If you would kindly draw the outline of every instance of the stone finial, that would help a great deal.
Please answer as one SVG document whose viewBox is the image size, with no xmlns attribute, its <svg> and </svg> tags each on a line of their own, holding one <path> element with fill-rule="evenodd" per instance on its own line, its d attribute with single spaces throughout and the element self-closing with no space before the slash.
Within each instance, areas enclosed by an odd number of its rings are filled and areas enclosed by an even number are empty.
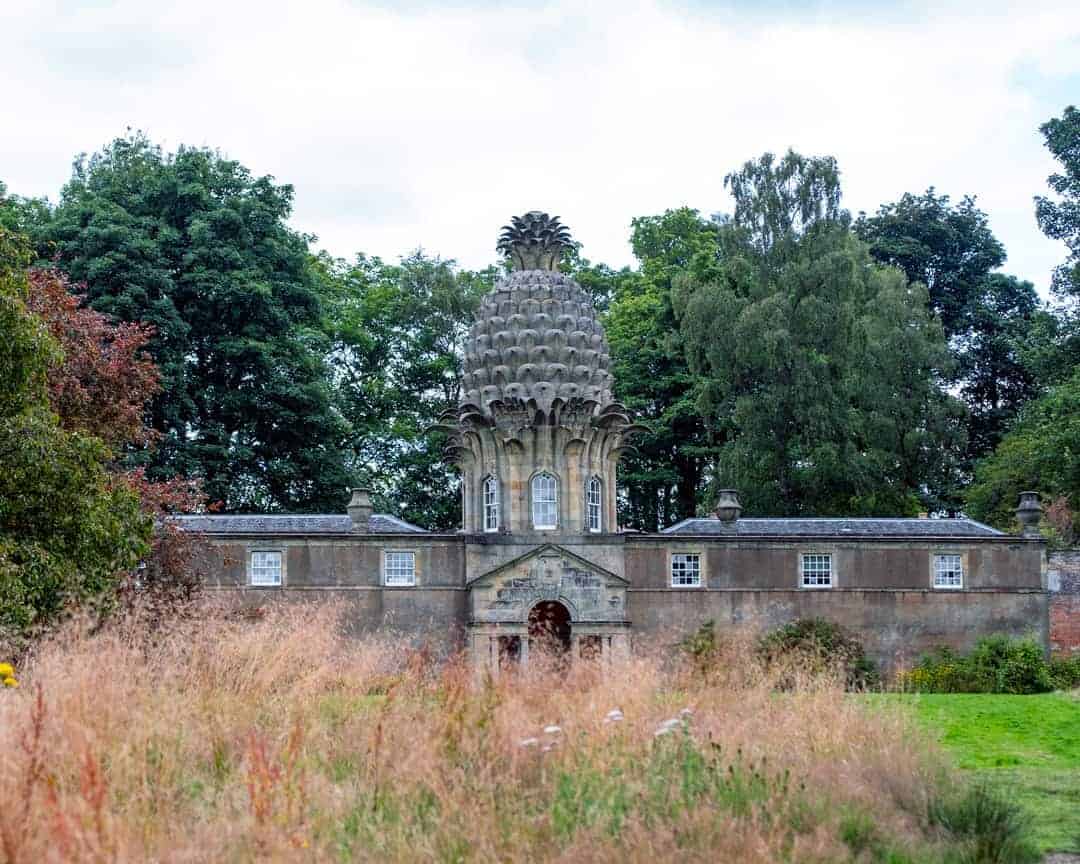
<svg viewBox="0 0 1080 864">
<path fill-rule="evenodd" d="M 560 407 L 588 401 L 600 412 L 613 403 L 610 349 L 587 294 L 570 276 L 548 270 L 512 270 L 481 302 L 463 347 L 464 357 L 459 406 L 466 406 L 489 418 L 499 410 L 515 411 L 520 407 L 549 416 Z"/>
<path fill-rule="evenodd" d="M 573 245 L 568 229 L 556 218 L 539 211 L 531 211 L 522 216 L 512 217 L 511 224 L 503 226 L 495 250 L 510 257 L 514 268 L 520 270 L 540 270 L 557 271 L 564 250 Z"/>
<path fill-rule="evenodd" d="M 1019 505 L 1016 510 L 1016 516 L 1022 527 L 1022 535 L 1028 537 L 1037 537 L 1041 536 L 1039 529 L 1042 513 L 1042 509 L 1039 499 L 1039 493 L 1035 491 L 1025 491 L 1020 493 Z"/>
<path fill-rule="evenodd" d="M 737 494 L 737 490 L 731 489 L 719 490 L 717 499 L 715 512 L 718 519 L 723 522 L 728 523 L 734 523 L 739 517 L 743 508 L 742 507 Z"/>
<path fill-rule="evenodd" d="M 369 491 L 365 488 L 352 488 L 351 493 L 351 498 L 347 507 L 348 514 L 352 523 L 352 531 L 360 533 L 365 533 L 369 531 L 371 517 L 373 513 L 373 507 Z"/>
</svg>

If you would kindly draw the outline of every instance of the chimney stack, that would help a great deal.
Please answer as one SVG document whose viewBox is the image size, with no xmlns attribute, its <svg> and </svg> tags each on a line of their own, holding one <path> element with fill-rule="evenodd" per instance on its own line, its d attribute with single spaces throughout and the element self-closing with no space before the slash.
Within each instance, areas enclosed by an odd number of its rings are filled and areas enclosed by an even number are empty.
<svg viewBox="0 0 1080 864">
<path fill-rule="evenodd" d="M 724 489 L 718 491 L 715 513 L 718 519 L 722 522 L 732 524 L 737 521 L 742 510 L 743 509 L 738 499 L 737 490 L 731 489 Z"/>
<path fill-rule="evenodd" d="M 1042 508 L 1039 501 L 1039 493 L 1035 491 L 1025 491 L 1020 493 L 1019 505 L 1016 511 L 1016 516 L 1022 527 L 1022 536 L 1031 537 L 1037 538 L 1041 536 L 1039 529 L 1042 513 Z"/>
<path fill-rule="evenodd" d="M 347 507 L 347 511 L 352 523 L 352 531 L 359 533 L 368 533 L 373 509 L 368 488 L 352 488 L 351 493 L 351 498 Z"/>
</svg>

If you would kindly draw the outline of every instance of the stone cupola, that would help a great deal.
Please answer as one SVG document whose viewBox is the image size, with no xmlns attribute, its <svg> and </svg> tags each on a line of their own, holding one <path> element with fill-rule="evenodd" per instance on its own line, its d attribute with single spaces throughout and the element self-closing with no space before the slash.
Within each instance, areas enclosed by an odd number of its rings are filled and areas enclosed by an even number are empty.
<svg viewBox="0 0 1080 864">
<path fill-rule="evenodd" d="M 483 300 L 465 343 L 464 369 L 458 408 L 444 416 L 442 428 L 451 433 L 451 452 L 462 473 L 465 532 L 492 533 L 541 531 L 603 533 L 616 531 L 615 469 L 633 427 L 625 409 L 613 400 L 609 348 L 589 297 L 575 281 L 557 270 L 563 253 L 571 244 L 568 231 L 557 219 L 533 210 L 504 227 L 496 249 L 507 256 L 513 268 Z"/>
</svg>

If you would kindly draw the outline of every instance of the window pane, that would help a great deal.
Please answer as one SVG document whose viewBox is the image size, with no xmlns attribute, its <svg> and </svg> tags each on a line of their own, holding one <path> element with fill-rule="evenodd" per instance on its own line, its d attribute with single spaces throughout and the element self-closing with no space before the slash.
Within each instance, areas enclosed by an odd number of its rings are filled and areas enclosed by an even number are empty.
<svg viewBox="0 0 1080 864">
<path fill-rule="evenodd" d="M 280 551 L 252 551 L 251 556 L 251 585 L 274 586 L 281 584 L 281 575 L 282 555 Z"/>
<path fill-rule="evenodd" d="M 588 507 L 587 518 L 588 527 L 590 531 L 599 532 L 601 529 L 601 497 L 602 491 L 601 481 L 596 477 L 592 477 L 589 482 L 587 492 L 587 505 Z"/>
<path fill-rule="evenodd" d="M 802 559 L 802 587 L 831 587 L 831 554 L 803 554 Z"/>
<path fill-rule="evenodd" d="M 540 474 L 533 478 L 532 485 L 532 499 L 533 521 L 534 528 L 557 528 L 557 484 L 554 476 L 547 474 Z"/>
<path fill-rule="evenodd" d="M 700 568 L 700 556 L 696 554 L 673 554 L 671 568 L 671 587 L 695 587 L 701 585 Z"/>
<path fill-rule="evenodd" d="M 484 505 L 484 531 L 497 531 L 499 526 L 498 483 L 496 478 L 490 476 L 485 480 L 483 489 Z"/>
<path fill-rule="evenodd" d="M 935 588 L 962 588 L 963 582 L 962 562 L 960 554 L 935 555 L 934 584 Z"/>
<path fill-rule="evenodd" d="M 412 586 L 415 580 L 414 557 L 414 552 L 385 552 L 385 572 L 384 583 L 389 586 Z"/>
</svg>

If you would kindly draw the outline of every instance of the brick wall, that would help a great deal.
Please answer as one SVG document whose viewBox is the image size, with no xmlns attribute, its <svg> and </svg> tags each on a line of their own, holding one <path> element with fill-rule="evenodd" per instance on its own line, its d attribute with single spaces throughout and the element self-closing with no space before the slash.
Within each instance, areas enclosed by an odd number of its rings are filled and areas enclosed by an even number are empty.
<svg viewBox="0 0 1080 864">
<path fill-rule="evenodd" d="M 1048 553 L 1047 566 L 1047 586 L 1049 594 L 1049 644 L 1052 652 L 1068 654 L 1080 652 L 1080 550 L 1073 549 Z"/>
</svg>

